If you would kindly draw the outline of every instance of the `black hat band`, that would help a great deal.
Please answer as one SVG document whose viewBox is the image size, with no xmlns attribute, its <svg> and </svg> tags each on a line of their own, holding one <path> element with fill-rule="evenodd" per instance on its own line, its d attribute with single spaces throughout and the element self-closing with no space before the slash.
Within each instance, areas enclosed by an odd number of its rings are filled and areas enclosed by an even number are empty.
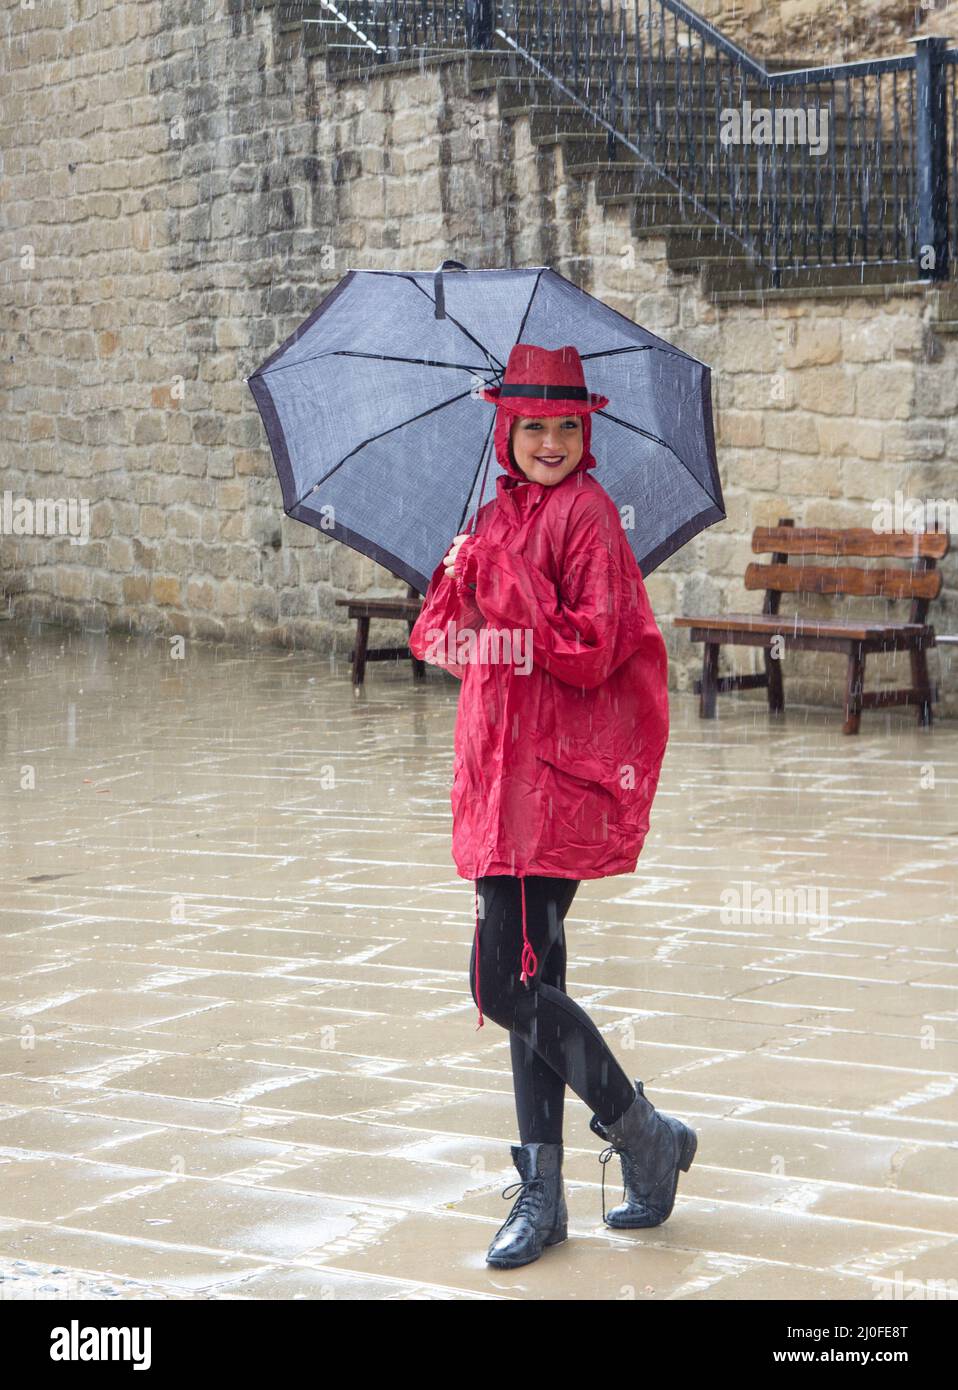
<svg viewBox="0 0 958 1390">
<path fill-rule="evenodd" d="M 589 400 L 590 394 L 587 387 L 551 385 L 503 384 L 499 391 L 500 396 L 520 396 L 547 399 L 556 399 Z"/>
</svg>

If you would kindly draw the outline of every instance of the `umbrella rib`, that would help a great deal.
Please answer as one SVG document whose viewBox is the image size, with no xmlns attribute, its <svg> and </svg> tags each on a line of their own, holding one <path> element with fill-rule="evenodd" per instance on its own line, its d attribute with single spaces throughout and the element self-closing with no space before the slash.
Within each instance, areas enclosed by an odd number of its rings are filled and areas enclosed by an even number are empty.
<svg viewBox="0 0 958 1390">
<path fill-rule="evenodd" d="M 463 525 L 468 507 L 468 501 L 474 489 L 479 470 L 486 456 L 490 435 L 494 427 L 494 419 L 489 425 L 472 484 L 467 494 L 466 503 L 460 518 L 459 528 Z M 517 345 L 521 340 L 523 330 L 527 321 L 534 297 L 539 285 L 542 275 L 542 270 L 537 275 L 519 327 L 516 341 Z M 481 494 L 485 484 L 485 473 L 479 500 L 481 504 Z M 486 460 L 486 471 L 488 471 L 488 460 Z M 479 508 L 477 505 L 477 517 Z"/>
<path fill-rule="evenodd" d="M 533 300 L 538 289 L 542 276 L 543 272 L 540 270 L 536 277 L 519 329 L 516 341 L 516 346 L 521 340 L 523 331 L 525 327 L 532 305 Z"/>
<path fill-rule="evenodd" d="M 296 368 L 335 355 L 356 357 L 382 361 L 400 362 L 412 365 L 423 365 L 457 369 L 477 373 L 484 369 L 466 364 L 443 362 L 431 359 L 415 359 L 387 354 L 369 353 L 346 349 L 318 353 L 313 356 L 277 366 L 260 375 L 271 375 L 278 371 Z"/>
<path fill-rule="evenodd" d="M 475 344 L 491 363 L 495 362 L 497 371 L 501 374 L 504 370 L 503 365 L 495 355 L 480 342 L 451 314 L 446 313 L 445 317 L 459 329 L 471 342 Z M 406 279 L 430 301 L 435 306 L 435 299 L 409 275 L 397 272 L 398 278 Z"/>
<path fill-rule="evenodd" d="M 488 468 L 488 461 L 486 457 L 490 436 L 495 423 L 494 417 L 489 424 L 472 482 L 467 492 L 465 502 L 457 528 L 457 534 L 461 533 L 461 529 L 464 524 L 468 510 L 469 500 L 474 490 L 479 473 L 479 469 L 483 466 L 483 460 L 486 459 L 486 472 Z M 485 473 L 478 503 L 481 504 L 485 483 Z M 477 504 L 476 514 L 478 518 L 479 505 Z"/>
<path fill-rule="evenodd" d="M 693 471 L 677 451 L 663 439 L 602 409 L 598 409 L 595 413 L 603 416 L 611 421 L 643 436 L 667 450 L 695 480 L 705 493 L 715 505 L 719 505 L 717 501 L 696 476 Z"/>
<path fill-rule="evenodd" d="M 459 528 L 464 524 L 467 511 L 469 498 L 474 490 L 479 471 L 486 456 L 490 435 L 494 427 L 495 420 L 491 420 L 472 482 L 466 498 L 466 502 L 460 518 Z M 532 302 L 542 276 L 542 270 L 537 275 L 519 327 L 516 343 L 520 341 L 531 308 Z M 479 500 L 481 504 L 481 494 L 485 484 L 485 473 Z M 488 460 L 486 460 L 486 472 L 488 469 Z M 477 517 L 479 508 L 477 505 Z"/>
<path fill-rule="evenodd" d="M 631 352 L 656 351 L 666 355 L 677 357 L 684 361 L 695 361 L 686 354 L 678 350 L 673 350 L 653 344 L 633 345 L 588 353 L 581 353 L 579 358 L 583 361 Z"/>
<path fill-rule="evenodd" d="M 385 430 L 362 441 L 307 490 L 292 506 L 297 507 L 303 503 L 309 495 L 325 482 L 346 462 L 368 444 L 378 440 L 438 410 L 446 407 L 471 395 L 471 391 L 467 391 L 427 409 Z M 291 514 L 292 509 L 288 509 L 286 514 Z"/>
</svg>

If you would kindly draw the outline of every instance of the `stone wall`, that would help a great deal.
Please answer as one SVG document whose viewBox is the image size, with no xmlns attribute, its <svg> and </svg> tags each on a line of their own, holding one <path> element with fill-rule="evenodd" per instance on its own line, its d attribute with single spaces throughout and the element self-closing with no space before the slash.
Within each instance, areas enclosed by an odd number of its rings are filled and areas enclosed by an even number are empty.
<svg viewBox="0 0 958 1390">
<path fill-rule="evenodd" d="M 760 58 L 769 59 L 784 55 L 808 64 L 841 61 L 911 52 L 908 40 L 923 33 L 944 34 L 958 41 L 958 3 L 954 0 L 700 0 L 694 7 L 735 42 Z"/>
<path fill-rule="evenodd" d="M 3 357 L 4 489 L 25 497 L 75 495 L 90 498 L 92 540 L 82 547 L 62 538 L 0 536 L 0 573 L 10 612 L 82 625 L 349 652 L 353 635 L 334 599 L 365 590 L 404 590 L 371 562 L 283 515 L 277 478 L 245 378 L 350 268 L 433 268 L 447 255 L 477 266 L 548 263 L 590 292 L 713 365 L 719 458 L 729 516 L 649 577 L 649 589 L 670 650 L 673 687 L 688 690 L 700 657 L 670 620 L 682 612 L 759 608 L 761 597 L 742 588 L 751 528 L 791 514 L 798 524 L 870 524 L 874 498 L 955 493 L 957 343 L 931 335 L 924 296 L 798 300 L 760 306 L 717 306 L 704 298 L 694 277 L 670 284 L 661 240 L 632 239 L 627 209 L 596 207 L 592 189 L 566 179 L 560 151 L 533 148 L 526 120 L 501 121 L 495 95 L 469 92 L 460 62 L 344 87 L 326 84 L 324 58 L 306 61 L 267 8 L 174 0 L 164 3 L 62 2 L 5 11 L 11 64 L 3 80 L 4 315 L 8 326 Z M 833 704 L 844 680 L 841 659 L 796 654 L 785 669 L 790 697 Z M 945 563 L 949 586 L 938 628 L 954 630 L 955 556 Z M 732 648 L 727 669 L 750 670 L 757 653 Z M 901 664 L 891 657 L 878 664 L 890 684 L 902 684 Z M 954 680 L 945 680 L 943 713 L 957 710 Z M 397 640 L 395 625 L 374 626 L 373 642 Z"/>
</svg>

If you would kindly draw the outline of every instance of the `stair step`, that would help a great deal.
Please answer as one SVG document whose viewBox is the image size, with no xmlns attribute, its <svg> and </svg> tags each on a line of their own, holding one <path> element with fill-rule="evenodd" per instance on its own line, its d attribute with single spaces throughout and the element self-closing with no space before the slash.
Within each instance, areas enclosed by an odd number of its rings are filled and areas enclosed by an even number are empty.
<svg viewBox="0 0 958 1390">
<path fill-rule="evenodd" d="M 919 281 L 903 281 L 884 284 L 858 284 L 793 287 L 777 289 L 768 288 L 715 291 L 707 294 L 710 301 L 722 305 L 752 304 L 759 305 L 771 302 L 784 302 L 796 300 L 840 300 L 852 298 L 887 300 L 910 297 L 925 297 L 929 284 Z"/>
<path fill-rule="evenodd" d="M 707 78 L 718 71 L 726 81 L 733 80 L 738 69 L 735 64 L 723 55 L 719 58 L 715 52 L 707 52 L 703 64 L 700 50 L 695 49 L 690 59 L 685 50 L 678 57 L 680 81 L 687 84 L 689 69 L 695 82 L 703 70 Z M 548 29 L 543 30 L 543 42 L 537 42 L 538 35 L 526 31 L 507 30 L 510 39 L 546 67 L 555 55 Z M 801 70 L 820 65 L 809 63 L 807 59 L 765 59 L 752 55 L 754 60 L 770 74 Z M 674 48 L 665 53 L 664 66 L 660 64 L 657 44 L 652 57 L 653 72 L 664 81 L 674 81 L 676 57 Z M 614 45 L 619 63 L 635 64 L 636 50 L 634 33 L 626 33 L 624 46 Z M 494 35 L 494 48 L 484 51 L 484 57 L 493 58 L 501 54 L 515 52 L 511 43 Z M 646 73 L 649 57 L 648 34 L 643 30 L 639 44 L 640 72 Z M 591 58 L 593 69 L 597 69 L 607 58 L 594 42 Z M 585 49 L 581 40 L 584 36 L 580 27 L 579 62 L 580 72 L 585 70 Z M 761 80 L 742 71 L 741 80 L 753 84 Z M 566 53 L 571 55 L 571 36 L 566 45 Z M 824 80 L 814 85 L 824 86 Z"/>
<path fill-rule="evenodd" d="M 521 100 L 544 106 L 564 98 L 562 87 L 531 70 L 527 73 L 494 71 L 470 77 L 469 88 L 477 92 L 487 92 L 496 87 L 505 106 Z M 651 94 L 645 84 L 641 84 L 634 96 L 633 105 L 637 110 L 653 114 L 658 107 L 660 120 L 667 116 L 674 123 L 677 108 L 682 121 L 701 113 L 697 86 L 693 94 L 690 112 L 687 85 L 680 83 L 678 104 L 675 97 L 675 83 L 669 80 L 656 84 Z M 736 105 L 743 99 L 750 100 L 753 109 L 766 104 L 763 94 L 752 89 L 741 93 L 723 93 L 722 107 Z M 832 113 L 833 123 L 845 123 L 847 113 L 837 98 Z M 707 114 L 714 117 L 714 90 L 706 86 Z M 558 74 L 564 86 L 588 101 L 585 90 L 577 91 L 571 81 Z M 527 65 L 518 57 L 513 65 L 520 68 Z M 855 108 L 853 115 L 856 123 L 860 116 Z M 827 109 L 823 101 L 821 110 Z"/>
<path fill-rule="evenodd" d="M 736 104 L 744 99 L 750 100 L 753 107 L 771 105 L 772 90 L 761 79 L 744 74 L 739 75 L 724 62 L 719 66 L 706 61 L 704 72 L 695 62 L 690 76 L 684 63 L 676 80 L 673 65 L 667 61 L 667 72 L 654 74 L 653 81 L 655 92 L 676 91 L 697 93 L 703 80 L 707 91 L 714 86 L 715 78 L 721 86 L 724 105 Z M 568 86 L 573 86 L 576 76 L 571 63 L 563 67 L 554 63 L 554 54 L 547 48 L 530 48 L 526 49 L 534 65 L 529 69 L 542 78 L 548 71 Z M 844 109 L 845 93 L 838 83 L 823 79 L 819 81 L 809 80 L 801 87 L 801 91 L 813 97 L 817 94 L 823 102 L 833 101 L 837 110 Z M 640 88 L 645 90 L 645 67 L 647 56 L 645 49 L 640 49 L 637 59 L 635 47 L 630 43 L 615 56 L 620 70 L 635 73 L 637 65 L 640 73 Z M 578 80 L 584 83 L 591 76 L 597 80 L 608 65 L 607 58 L 593 52 L 590 67 L 581 58 L 578 67 Z M 490 86 L 495 79 L 493 73 L 480 72 L 475 75 L 479 85 Z M 778 105 L 788 88 L 778 87 L 775 91 Z M 517 51 L 515 57 L 519 63 L 526 65 L 525 57 Z M 507 54 L 513 51 L 505 46 L 495 51 Z"/>
<path fill-rule="evenodd" d="M 325 52 L 327 81 L 338 83 L 367 81 L 372 77 L 388 77 L 426 70 L 447 64 L 465 65 L 468 71 L 475 63 L 487 61 L 489 50 L 450 49 L 434 48 L 413 53 L 393 61 L 387 55 L 380 59 L 373 50 L 361 44 L 352 36 L 347 39 L 333 41 L 317 52 Z M 507 63 L 510 55 L 503 55 Z M 318 56 L 315 50 L 311 56 Z"/>
<path fill-rule="evenodd" d="M 915 281 L 914 268 L 910 265 L 887 265 L 874 264 L 863 266 L 830 266 L 795 269 L 781 268 L 781 288 L 787 288 L 862 285 L 878 285 Z M 765 267 L 752 264 L 722 265 L 708 262 L 702 269 L 702 284 L 707 294 L 725 291 L 771 288 L 771 271 Z"/>
<path fill-rule="evenodd" d="M 805 238 L 801 228 L 796 228 L 789 239 L 787 229 L 779 232 L 778 255 L 784 260 L 795 258 L 816 263 L 845 266 L 850 262 L 877 260 L 881 239 L 869 230 L 867 238 L 856 228 L 850 237 L 844 236 L 837 241 L 840 257 L 830 255 L 829 239 L 823 238 L 820 251 L 812 238 Z M 710 260 L 735 259 L 748 254 L 742 244 L 725 229 L 712 225 L 711 229 L 697 228 L 692 234 L 687 227 L 665 235 L 668 243 L 667 256 L 670 264 Z M 893 250 L 892 239 L 886 236 L 884 249 L 890 257 Z M 659 227 L 650 234 L 658 238 L 664 235 Z M 642 239 L 642 230 L 634 230 L 637 239 Z M 754 227 L 751 235 L 758 236 Z M 765 243 L 771 249 L 771 241 Z"/>
<path fill-rule="evenodd" d="M 597 161 L 608 166 L 607 149 L 607 131 L 591 122 L 591 129 L 557 129 L 551 121 L 533 119 L 530 123 L 530 138 L 535 145 L 546 145 L 566 140 L 572 148 L 578 146 L 576 164 Z M 897 160 L 893 165 L 890 157 L 893 152 L 889 147 L 888 161 L 878 177 L 871 176 L 870 187 L 893 186 L 896 180 L 900 192 L 907 191 L 907 167 Z M 771 147 L 751 147 L 736 152 L 733 168 L 757 170 L 760 164 L 766 171 L 770 170 Z M 793 186 L 797 184 L 803 172 L 802 150 L 793 149 L 788 156 L 788 163 L 781 151 L 776 155 L 780 179 L 787 179 L 790 169 Z M 662 155 L 675 155 L 676 147 L 656 145 L 635 140 L 645 157 L 661 165 L 669 163 Z M 623 164 L 640 163 L 639 156 L 620 140 L 614 140 L 615 162 Z M 725 166 L 727 158 L 722 147 L 710 146 L 705 167 Z M 832 186 L 831 172 L 825 156 L 821 160 L 820 187 L 824 195 Z M 816 158 L 809 155 L 804 171 L 810 188 L 814 187 Z M 836 170 L 835 186 L 839 190 L 845 182 L 845 169 L 839 166 Z M 688 168 L 688 159 L 681 158 L 681 167 Z M 701 150 L 694 148 L 689 152 L 698 157 Z M 856 173 L 852 169 L 853 187 Z"/>
<path fill-rule="evenodd" d="M 621 179 L 638 176 L 638 187 L 630 188 L 623 180 L 616 189 L 603 192 L 603 199 L 624 201 L 633 194 L 641 197 L 644 183 L 661 184 L 660 188 L 653 187 L 650 191 L 666 192 L 671 186 L 658 172 L 651 170 L 631 151 L 617 141 L 615 160 L 607 159 L 606 138 L 563 134 L 557 137 L 533 139 L 533 143 L 542 148 L 548 148 L 558 143 L 563 146 L 565 171 L 568 177 L 586 177 L 618 173 Z M 881 180 L 873 180 L 869 186 L 872 201 L 880 198 L 904 200 L 908 197 L 908 170 L 900 167 L 896 170 L 886 169 Z M 666 163 L 660 170 L 679 181 L 682 174 L 688 179 L 689 164 L 684 163 L 671 167 Z M 792 202 L 801 206 L 800 170 L 792 169 Z M 717 166 L 714 160 L 697 167 L 708 171 L 710 196 L 715 196 L 714 172 Z M 820 192 L 823 207 L 831 207 L 831 186 L 823 177 Z M 749 162 L 749 196 L 753 198 L 756 185 L 754 166 Z M 810 181 L 806 193 L 806 206 L 814 208 L 814 183 Z M 856 207 L 860 201 L 859 189 L 852 183 L 851 201 Z M 843 197 L 842 184 L 837 182 L 836 195 L 841 203 Z M 783 195 L 787 190 L 787 180 L 783 180 L 781 188 Z M 686 184 L 688 194 L 693 190 Z"/>
<path fill-rule="evenodd" d="M 679 254 L 694 255 L 696 241 L 706 255 L 716 254 L 712 244 L 720 246 L 726 242 L 732 247 L 740 245 L 733 235 L 734 229 L 744 236 L 745 232 L 701 218 L 697 221 L 633 224 L 631 233 L 637 240 L 660 239 L 688 242 L 688 249 L 683 249 Z M 792 233 L 792 246 L 801 248 L 807 245 L 808 252 L 802 256 L 807 259 L 816 253 L 816 239 L 811 236 L 805 237 L 804 225 L 795 224 Z M 832 237 L 822 236 L 822 255 L 827 261 L 831 252 Z M 837 248 L 844 255 L 849 237 L 844 232 L 837 240 Z M 850 229 L 853 246 L 861 240 L 863 233 L 859 226 Z M 788 246 L 788 228 L 780 229 L 780 245 Z M 867 235 L 869 248 L 878 239 L 873 229 L 869 228 Z M 894 240 L 886 228 L 886 242 L 890 243 Z M 752 234 L 757 236 L 757 227 L 752 227 Z"/>
<path fill-rule="evenodd" d="M 820 165 L 823 171 L 829 170 L 834 148 L 837 162 L 843 158 L 845 149 L 864 149 L 872 165 L 876 154 L 899 160 L 907 156 L 908 142 L 868 137 L 863 145 L 858 127 L 850 139 L 842 125 L 833 125 L 821 154 L 813 154 L 813 143 L 755 143 L 724 146 L 715 132 L 714 123 L 703 124 L 698 118 L 689 123 L 683 114 L 677 128 L 673 116 L 669 117 L 656 126 L 648 121 L 640 110 L 629 125 L 620 118 L 623 114 L 604 109 L 600 103 L 591 108 L 563 101 L 555 100 L 547 104 L 526 101 L 500 104 L 499 109 L 503 118 L 523 117 L 546 119 L 558 130 L 572 132 L 593 127 L 596 121 L 604 121 L 634 143 L 652 150 L 663 145 L 680 147 L 693 153 L 702 148 L 718 148 L 729 158 L 737 157 L 739 151 L 763 152 L 768 159 L 774 147 L 781 162 L 788 157 L 794 168 L 805 160 L 811 170 Z"/>
<path fill-rule="evenodd" d="M 557 101 L 561 103 L 567 99 L 560 87 L 543 76 L 532 71 L 515 73 L 493 70 L 481 75 L 471 74 L 469 81 L 470 90 L 487 92 L 495 86 L 501 106 L 524 105 L 548 106 Z M 644 85 L 640 86 L 636 103 L 638 111 L 648 112 L 651 104 L 652 112 L 665 96 L 671 98 L 670 104 L 660 108 L 660 120 L 667 114 L 674 123 L 675 117 L 674 82 L 666 81 L 655 86 L 653 101 Z M 834 113 L 836 122 L 845 122 L 845 111 L 837 107 Z M 757 93 L 744 93 L 755 107 L 761 104 Z M 686 105 L 679 105 L 680 116 L 685 119 Z M 523 60 L 516 60 L 514 66 L 525 67 Z M 681 90 L 683 100 L 688 89 L 682 85 Z M 576 94 L 587 99 L 584 91 Z M 569 82 L 563 84 L 573 90 Z"/>
<path fill-rule="evenodd" d="M 937 290 L 934 299 L 934 305 L 936 316 L 942 320 L 958 319 L 958 285 L 953 281 L 942 283 Z"/>
<path fill-rule="evenodd" d="M 595 129 L 595 117 L 601 117 L 614 126 L 618 123 L 599 105 L 589 110 L 557 93 L 549 103 L 536 103 L 527 99 L 499 105 L 503 117 L 528 116 L 535 130 L 574 134 Z M 676 138 L 683 148 L 726 148 L 719 143 L 710 123 L 703 139 L 702 122 L 697 112 L 689 122 L 684 112 L 679 114 L 677 135 L 675 115 L 673 110 L 662 112 L 659 124 L 655 128 L 642 119 L 643 113 L 639 110 L 637 123 L 632 131 L 616 126 L 638 144 L 644 139 L 652 150 L 658 145 L 671 145 Z M 787 145 L 783 143 L 777 146 L 781 158 L 790 157 L 793 167 L 804 159 L 811 168 L 820 165 L 824 174 L 830 163 L 829 149 L 817 156 L 799 144 Z M 908 146 L 888 138 L 880 140 L 869 138 L 865 144 L 871 158 L 873 153 L 901 157 Z M 830 146 L 843 151 L 849 144 L 853 149 L 862 147 L 860 131 L 849 141 L 846 129 L 833 129 L 829 132 Z M 728 147 L 737 155 L 739 151 L 762 152 L 768 157 L 773 146 L 756 144 Z M 715 114 L 710 112 L 707 119 L 712 123 Z"/>
<path fill-rule="evenodd" d="M 759 257 L 749 255 L 740 247 L 740 254 L 731 253 L 724 255 L 709 254 L 693 257 L 674 257 L 667 253 L 666 264 L 669 272 L 681 275 L 694 275 L 701 271 L 726 270 L 735 281 L 763 263 Z M 825 283 L 862 283 L 861 264 L 835 264 L 826 262 L 818 263 L 812 257 L 810 264 L 792 265 L 790 256 L 783 250 L 782 257 L 790 274 L 821 274 Z M 866 262 L 865 283 L 876 278 L 883 284 L 886 278 L 914 278 L 915 272 L 914 263 L 909 262 L 887 268 L 896 274 L 885 277 L 876 273 L 886 268 L 879 262 Z M 766 252 L 765 261 L 770 260 L 770 253 Z"/>
<path fill-rule="evenodd" d="M 743 231 L 741 242 L 730 237 L 726 243 L 702 244 L 696 249 L 667 236 L 658 236 L 652 230 L 645 237 L 635 236 L 638 247 L 651 240 L 662 240 L 665 244 L 666 258 L 669 265 L 686 272 L 706 262 L 729 265 L 754 256 L 770 261 L 775 251 L 781 264 L 793 262 L 839 274 L 851 273 L 858 274 L 862 264 L 872 268 L 887 264 L 896 267 L 904 274 L 917 277 L 921 274 L 915 258 L 909 255 L 906 244 L 897 247 L 887 238 L 884 245 L 869 237 L 867 242 L 860 238 L 854 240 L 850 248 L 841 244 L 834 253 L 830 244 L 805 243 L 800 235 L 781 238 L 775 248 L 769 239 L 762 240 L 752 233 L 757 249 L 755 254 L 748 249 Z"/>
<path fill-rule="evenodd" d="M 644 202 L 637 202 L 630 218 L 633 236 L 648 236 L 709 234 L 714 229 L 726 228 L 741 235 L 746 227 L 754 234 L 771 234 L 768 217 L 760 218 L 758 206 L 740 207 L 735 217 L 726 208 L 720 212 L 713 202 L 697 207 L 687 200 L 682 204 L 650 206 Z M 888 250 L 900 256 L 912 232 L 907 225 L 876 217 L 863 224 L 859 216 L 851 225 L 842 221 L 834 231 L 830 225 L 824 225 L 819 236 L 815 224 L 802 219 L 798 210 L 793 210 L 790 218 L 785 211 L 780 220 L 777 232 L 781 241 L 787 239 L 790 227 L 794 239 L 809 247 L 821 245 L 824 253 L 834 258 L 845 255 L 849 239 L 866 236 L 870 247 L 884 241 Z"/>
<path fill-rule="evenodd" d="M 759 218 L 759 198 L 754 192 L 737 200 L 734 214 L 725 196 L 720 207 L 713 189 L 709 189 L 708 196 L 696 195 L 691 188 L 679 189 L 664 178 L 648 177 L 641 191 L 609 193 L 603 169 L 594 165 L 568 164 L 565 177 L 580 183 L 594 177 L 596 203 L 606 206 L 631 206 L 633 210 L 633 231 L 639 236 L 641 227 L 658 228 L 661 223 L 708 227 L 715 225 L 708 213 L 733 226 L 744 219 L 752 227 L 769 227 L 769 200 L 760 204 L 763 217 Z M 887 241 L 908 235 L 910 222 L 900 206 L 895 218 L 895 208 L 886 191 L 877 191 L 865 204 L 855 197 L 838 197 L 834 206 L 836 229 L 833 236 L 833 205 L 830 198 L 822 201 L 822 240 L 827 243 L 834 239 L 837 246 L 848 232 L 848 218 L 852 217 L 852 233 L 862 230 L 862 214 L 868 219 L 868 234 L 871 238 L 883 231 Z M 801 197 L 793 197 L 790 205 L 783 199 L 780 204 L 780 228 L 787 229 L 790 220 L 795 227 L 808 225 L 809 240 L 818 235 L 815 200 L 805 202 L 809 221 L 802 220 Z M 695 207 L 694 196 L 705 205 L 705 210 Z"/>
<path fill-rule="evenodd" d="M 642 166 L 634 165 L 626 166 L 595 163 L 591 165 L 566 163 L 565 170 L 568 177 L 582 179 L 593 177 L 595 181 L 595 196 L 598 203 L 627 205 L 638 200 L 647 207 L 687 201 L 692 197 L 707 198 L 714 212 L 717 196 L 714 184 L 705 192 L 687 184 L 681 192 L 666 178 L 650 172 L 643 175 Z M 864 208 L 870 220 L 891 220 L 897 211 L 902 213 L 905 202 L 903 190 L 899 187 L 897 203 L 894 197 L 894 190 L 877 190 L 865 202 L 859 197 L 839 193 L 834 200 L 830 195 L 822 197 L 821 208 L 824 225 L 829 225 L 834 209 L 840 225 L 851 209 L 853 216 L 860 217 Z M 813 192 L 806 196 L 805 215 L 813 224 L 817 214 Z M 737 201 L 739 206 L 757 206 L 757 197 L 753 186 L 747 199 L 740 197 Z M 801 194 L 793 189 L 792 207 L 799 213 L 802 209 Z M 722 206 L 727 208 L 729 199 L 723 191 Z"/>
</svg>

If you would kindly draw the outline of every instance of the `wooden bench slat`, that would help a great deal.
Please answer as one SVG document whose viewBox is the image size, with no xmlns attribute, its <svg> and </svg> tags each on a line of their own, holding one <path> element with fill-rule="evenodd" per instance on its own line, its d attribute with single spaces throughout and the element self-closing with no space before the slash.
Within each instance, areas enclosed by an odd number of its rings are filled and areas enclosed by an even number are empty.
<svg viewBox="0 0 958 1390">
<path fill-rule="evenodd" d="M 788 614 L 767 615 L 748 613 L 730 613 L 721 615 L 677 617 L 673 620 L 676 626 L 693 627 L 716 632 L 726 631 L 751 631 L 767 635 L 814 635 L 818 634 L 862 640 L 880 640 L 884 638 L 901 637 L 913 639 L 923 632 L 930 631 L 924 625 L 905 622 L 848 622 L 836 619 L 810 618 Z"/>
<path fill-rule="evenodd" d="M 420 601 L 394 600 L 351 600 L 337 599 L 335 605 L 347 607 L 349 618 L 371 617 L 403 619 L 416 619 L 421 609 Z"/>
<path fill-rule="evenodd" d="M 951 538 L 947 532 L 930 531 L 917 533 L 899 532 L 877 533 L 869 528 L 797 528 L 780 526 L 755 528 L 752 539 L 752 550 L 757 553 L 779 553 L 797 555 L 846 556 L 942 559 L 949 551 Z"/>
<path fill-rule="evenodd" d="M 347 598 L 340 598 L 335 600 L 336 606 L 358 606 L 371 605 L 397 611 L 404 610 L 410 608 L 418 610 L 421 606 L 421 599 L 395 598 L 384 596 L 372 596 L 364 598 L 357 597 Z"/>
<path fill-rule="evenodd" d="M 937 598 L 942 586 L 942 572 L 937 570 L 922 572 L 899 569 L 809 565 L 761 564 L 752 562 L 747 566 L 744 579 L 745 589 L 773 590 L 786 593 L 831 594 L 867 597 L 876 596 L 893 600 Z"/>
</svg>

